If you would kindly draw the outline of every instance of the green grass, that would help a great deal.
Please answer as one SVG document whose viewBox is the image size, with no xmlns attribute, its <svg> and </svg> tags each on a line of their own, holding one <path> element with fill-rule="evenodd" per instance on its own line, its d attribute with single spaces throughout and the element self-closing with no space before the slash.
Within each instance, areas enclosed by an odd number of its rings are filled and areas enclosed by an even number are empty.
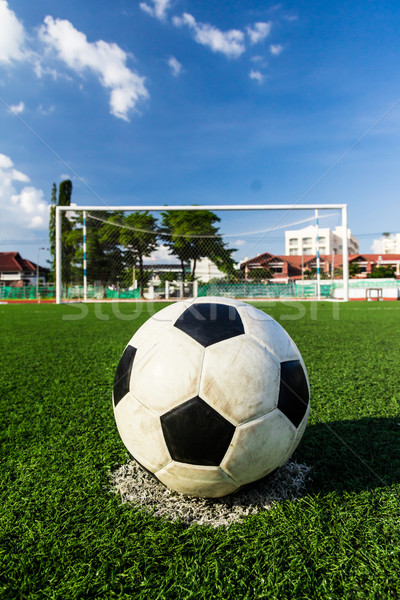
<svg viewBox="0 0 400 600">
<path fill-rule="evenodd" d="M 400 598 L 400 523 L 399 506 L 400 460 L 400 334 L 400 303 L 306 304 L 257 304 L 280 321 L 297 343 L 308 368 L 312 392 L 312 410 L 309 425 L 294 458 L 313 468 L 306 495 L 298 501 L 287 501 L 227 529 L 184 525 L 158 519 L 125 503 L 109 491 L 108 473 L 129 459 L 115 427 L 111 404 L 112 381 L 122 350 L 137 327 L 149 316 L 146 305 L 119 304 L 119 319 L 114 306 L 0 306 L 1 359 L 0 384 L 1 435 L 0 598 L 25 599 L 139 598 L 247 599 L 260 598 L 333 599 Z"/>
</svg>

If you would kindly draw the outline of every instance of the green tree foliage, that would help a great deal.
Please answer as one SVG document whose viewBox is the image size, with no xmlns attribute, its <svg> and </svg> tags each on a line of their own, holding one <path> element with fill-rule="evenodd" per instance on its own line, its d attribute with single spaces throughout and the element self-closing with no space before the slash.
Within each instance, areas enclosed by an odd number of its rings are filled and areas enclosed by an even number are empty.
<svg viewBox="0 0 400 600">
<path fill-rule="evenodd" d="M 367 274 L 367 278 L 394 278 L 395 276 L 395 271 L 394 267 L 388 265 L 386 266 L 377 266 L 373 267 L 371 273 Z"/>
<path fill-rule="evenodd" d="M 101 281 L 104 285 L 108 283 L 116 283 L 121 284 L 120 278 L 123 270 L 123 251 L 120 240 L 121 230 L 120 224 L 124 222 L 124 213 L 121 211 L 117 212 L 104 212 L 101 216 L 102 221 L 97 221 L 91 217 L 87 220 L 91 222 L 93 235 L 93 239 L 89 241 L 89 229 L 87 235 L 87 248 L 90 253 L 90 260 L 88 255 L 88 276 L 94 281 Z M 89 262 L 93 260 L 92 272 L 89 271 Z"/>
<path fill-rule="evenodd" d="M 349 275 L 350 277 L 354 277 L 362 272 L 362 270 L 360 266 L 357 262 L 350 262 L 349 265 Z"/>
<path fill-rule="evenodd" d="M 55 264 L 56 242 L 55 221 L 56 205 L 63 206 L 70 206 L 71 202 L 72 188 L 72 183 L 69 179 L 60 183 L 59 187 L 58 202 L 57 201 L 57 188 L 55 183 L 53 183 L 51 197 L 50 215 L 49 224 L 49 234 L 50 252 L 52 257 L 51 276 L 54 281 L 55 277 Z M 66 215 L 65 210 L 61 214 L 61 235 L 62 255 L 61 259 L 62 273 L 62 281 L 65 283 L 71 283 L 73 275 L 73 262 L 75 253 L 75 249 L 73 243 L 73 236 L 74 222 L 72 218 Z"/>
<path fill-rule="evenodd" d="M 58 204 L 61 206 L 70 206 L 71 202 L 72 190 L 72 182 L 69 180 L 65 180 L 60 183 L 59 190 L 59 200 Z"/>
<path fill-rule="evenodd" d="M 264 282 L 269 279 L 273 279 L 273 274 L 271 270 L 267 268 L 263 268 L 262 267 L 258 268 L 250 269 L 249 270 L 247 274 L 247 280 L 255 282 L 255 283 Z"/>
<path fill-rule="evenodd" d="M 123 221 L 123 212 L 97 211 L 92 215 L 88 212 L 86 220 L 87 241 L 86 246 L 87 268 L 87 277 L 89 282 L 104 286 L 108 284 L 120 283 L 123 259 L 123 253 L 120 243 L 120 229 L 117 225 Z M 75 249 L 73 268 L 74 281 L 81 284 L 83 277 L 83 216 L 81 211 L 75 221 L 75 226 L 70 236 L 70 240 Z"/>
<path fill-rule="evenodd" d="M 75 253 L 75 249 L 73 237 L 74 223 L 73 219 L 64 211 L 61 212 L 61 235 L 62 255 L 61 259 L 62 275 L 62 281 L 65 283 L 71 283 L 73 279 L 73 264 Z M 60 183 L 58 203 L 59 206 L 71 206 L 72 184 L 71 180 L 65 180 Z"/>
<path fill-rule="evenodd" d="M 339 278 L 339 279 L 343 277 L 343 268 L 339 267 L 335 267 L 337 268 L 334 268 L 334 278 Z"/>
<path fill-rule="evenodd" d="M 317 270 L 316 268 L 312 268 L 310 269 L 306 269 L 304 272 L 304 279 L 317 279 Z M 321 280 L 330 278 L 330 274 L 326 272 L 321 268 L 320 271 L 320 278 Z"/>
<path fill-rule="evenodd" d="M 182 281 L 186 280 L 186 264 L 192 260 L 191 279 L 194 281 L 197 261 L 205 257 L 209 258 L 221 271 L 232 274 L 234 270 L 234 262 L 232 256 L 236 249 L 229 249 L 223 241 L 219 233 L 219 229 L 216 225 L 220 220 L 218 216 L 207 210 L 196 211 L 186 210 L 184 211 L 167 211 L 162 213 L 162 222 L 159 230 L 161 238 L 172 254 L 180 260 L 182 273 Z"/>
<path fill-rule="evenodd" d="M 153 215 L 146 211 L 144 212 L 135 212 L 124 217 L 122 221 L 125 227 L 120 229 L 119 242 L 124 248 L 124 265 L 128 268 L 132 269 L 133 267 L 138 268 L 138 274 L 137 278 L 140 289 L 141 296 L 143 297 L 143 287 L 148 283 L 149 278 L 143 267 L 143 261 L 144 257 L 149 256 L 157 247 L 157 235 L 156 220 Z"/>
<path fill-rule="evenodd" d="M 50 270 L 49 279 L 54 282 L 55 278 L 55 214 L 57 202 L 57 187 L 55 183 L 53 183 L 51 195 L 50 213 L 49 222 L 49 238 L 50 252 L 52 259 L 50 262 Z"/>
<path fill-rule="evenodd" d="M 177 280 L 178 275 L 176 272 L 172 271 L 167 271 L 169 272 L 162 272 L 158 274 L 159 278 L 162 285 L 166 282 L 172 282 Z"/>
<path fill-rule="evenodd" d="M 133 282 L 133 268 L 138 267 L 137 279 L 143 295 L 143 288 L 148 282 L 152 274 L 143 269 L 143 258 L 151 253 L 156 247 L 157 236 L 156 227 L 156 219 L 148 213 L 133 213 L 127 216 L 121 211 L 97 211 L 93 214 L 87 213 L 86 224 L 86 241 L 87 275 L 88 281 L 104 287 L 111 284 L 116 284 L 125 287 L 131 286 Z M 67 248 L 71 248 L 69 279 L 62 281 L 75 282 L 81 284 L 83 279 L 83 215 L 80 211 L 77 216 L 70 219 L 70 227 L 66 238 L 63 243 Z"/>
</svg>

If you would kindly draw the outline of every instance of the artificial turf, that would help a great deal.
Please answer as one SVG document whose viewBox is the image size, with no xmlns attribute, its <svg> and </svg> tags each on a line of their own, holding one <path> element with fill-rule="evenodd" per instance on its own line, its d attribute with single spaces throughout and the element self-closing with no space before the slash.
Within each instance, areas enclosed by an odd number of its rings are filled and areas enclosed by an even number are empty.
<svg viewBox="0 0 400 600">
<path fill-rule="evenodd" d="M 230 527 L 186 526 L 158 518 L 126 503 L 110 492 L 109 473 L 129 459 L 117 432 L 111 407 L 111 388 L 117 364 L 126 343 L 140 324 L 163 305 L 135 304 L 75 306 L 36 305 L 0 306 L 0 407 L 1 439 L 0 598 L 25 599 L 139 598 L 304 599 L 400 598 L 400 334 L 400 303 L 379 302 L 342 304 L 320 303 L 261 303 L 256 305 L 276 318 L 295 340 L 307 365 L 312 393 L 310 421 L 294 459 L 313 468 L 305 496 L 295 501 L 286 501 Z"/>
</svg>

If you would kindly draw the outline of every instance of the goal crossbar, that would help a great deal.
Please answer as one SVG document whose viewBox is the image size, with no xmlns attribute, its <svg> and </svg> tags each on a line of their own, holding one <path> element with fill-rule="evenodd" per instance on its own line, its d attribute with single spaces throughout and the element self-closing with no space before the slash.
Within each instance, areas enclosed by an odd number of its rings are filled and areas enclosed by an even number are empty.
<svg viewBox="0 0 400 600">
<path fill-rule="evenodd" d="M 55 217 L 55 235 L 56 265 L 56 303 L 61 304 L 61 290 L 62 286 L 61 275 L 61 213 L 68 211 L 98 211 L 110 209 L 118 211 L 193 211 L 209 210 L 214 211 L 257 211 L 280 210 L 340 210 L 342 214 L 342 218 L 343 236 L 342 241 L 343 271 L 343 301 L 349 301 L 349 285 L 348 238 L 347 234 L 348 224 L 347 204 L 340 203 L 338 204 L 269 204 L 247 205 L 152 205 L 148 206 L 138 205 L 127 205 L 107 207 L 106 205 L 56 206 Z"/>
<path fill-rule="evenodd" d="M 342 210 L 347 208 L 347 204 L 275 204 L 277 205 L 268 204 L 266 205 L 152 205 L 148 206 L 138 205 L 122 205 L 112 206 L 100 205 L 57 206 L 55 211 L 72 211 L 75 209 L 81 211 L 85 210 L 90 211 L 104 210 L 129 211 L 148 211 L 193 210 L 191 211 L 202 210 L 225 211 L 242 210 L 299 210 L 331 209 Z"/>
</svg>

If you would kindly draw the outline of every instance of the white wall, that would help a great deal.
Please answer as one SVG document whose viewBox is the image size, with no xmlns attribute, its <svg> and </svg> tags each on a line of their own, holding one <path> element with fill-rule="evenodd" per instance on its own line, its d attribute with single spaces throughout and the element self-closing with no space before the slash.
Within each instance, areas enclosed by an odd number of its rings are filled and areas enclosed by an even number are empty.
<svg viewBox="0 0 400 600">
<path fill-rule="evenodd" d="M 207 283 L 212 279 L 215 278 L 223 278 L 227 275 L 220 271 L 216 265 L 208 258 L 203 258 L 196 262 L 195 278 Z M 191 269 L 193 266 L 193 261 L 191 261 Z"/>
</svg>

